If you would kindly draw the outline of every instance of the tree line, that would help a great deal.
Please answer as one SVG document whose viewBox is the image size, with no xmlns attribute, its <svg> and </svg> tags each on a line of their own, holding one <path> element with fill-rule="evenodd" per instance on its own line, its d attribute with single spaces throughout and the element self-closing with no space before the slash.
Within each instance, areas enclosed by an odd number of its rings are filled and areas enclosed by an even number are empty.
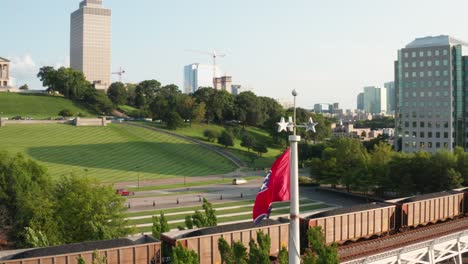
<svg viewBox="0 0 468 264">
<path fill-rule="evenodd" d="M 346 138 L 337 138 L 325 143 L 314 145 L 301 144 L 299 148 L 299 157 L 302 164 L 309 167 L 312 177 L 322 184 L 330 184 L 334 187 L 341 184 L 348 189 L 367 193 L 371 192 L 382 195 L 385 193 L 397 196 L 402 196 L 442 191 L 468 185 L 468 155 L 462 148 L 456 148 L 454 152 L 444 151 L 438 151 L 434 155 L 426 152 L 408 153 L 402 153 L 393 151 L 391 146 L 383 142 L 379 142 L 372 150 L 368 151 L 358 139 Z"/>
<path fill-rule="evenodd" d="M 37 76 L 50 93 L 61 93 L 65 98 L 85 104 L 92 110 L 98 113 L 110 114 L 112 110 L 124 105 L 133 106 L 135 110 L 127 112 L 128 116 L 150 118 L 154 120 L 160 120 L 172 130 L 192 122 L 197 123 L 201 122 L 221 124 L 232 123 L 247 126 L 261 127 L 269 132 L 275 142 L 286 145 L 287 132 L 277 133 L 277 123 L 281 117 L 293 116 L 293 109 L 285 109 L 273 98 L 257 95 L 250 91 L 243 92 L 238 95 L 233 95 L 223 90 L 217 90 L 210 87 L 201 87 L 192 94 L 183 94 L 177 85 L 172 84 L 162 85 L 158 80 L 145 80 L 137 84 L 124 84 L 120 82 L 112 83 L 106 93 L 95 89 L 92 84 L 87 81 L 81 72 L 68 68 L 55 69 L 49 65 L 41 68 Z M 330 120 L 325 118 L 320 114 L 316 114 L 301 108 L 297 108 L 297 119 L 299 123 L 306 123 L 311 116 L 320 124 L 316 127 L 317 133 L 302 132 L 301 136 L 307 140 L 314 141 L 321 141 L 331 136 Z"/>
<path fill-rule="evenodd" d="M 0 152 L 0 232 L 8 235 L 9 241 L 14 243 L 15 248 L 41 247 L 86 241 L 101 240 L 119 238 L 132 233 L 126 226 L 123 213 L 125 209 L 123 202 L 123 198 L 116 194 L 111 186 L 105 186 L 90 178 L 82 176 L 78 177 L 73 175 L 52 179 L 47 172 L 46 168 L 20 154 L 12 155 L 6 152 Z"/>
</svg>

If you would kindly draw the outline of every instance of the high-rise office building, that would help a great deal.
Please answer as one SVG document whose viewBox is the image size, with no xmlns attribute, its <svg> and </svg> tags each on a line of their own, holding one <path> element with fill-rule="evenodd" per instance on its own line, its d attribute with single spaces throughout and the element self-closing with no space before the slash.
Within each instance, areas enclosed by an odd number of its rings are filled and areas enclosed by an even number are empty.
<svg viewBox="0 0 468 264">
<path fill-rule="evenodd" d="M 71 68 L 82 72 L 85 76 L 87 80 L 94 84 L 97 89 L 107 89 L 111 83 L 111 10 L 102 7 L 102 0 L 85 0 L 80 3 L 80 8 L 71 14 L 70 47 L 70 64 Z"/>
<path fill-rule="evenodd" d="M 213 66 L 204 64 L 194 63 L 184 67 L 184 92 L 188 94 L 189 93 L 194 93 L 200 87 L 214 87 L 213 72 Z M 217 77 L 221 76 L 221 71 L 217 66 L 216 71 Z"/>
<path fill-rule="evenodd" d="M 395 82 L 388 82 L 384 84 L 385 89 L 386 87 L 387 97 L 387 107 L 386 109 L 388 114 L 393 114 L 395 110 L 395 96 L 396 98 L 395 89 Z"/>
<path fill-rule="evenodd" d="M 357 97 L 357 109 L 360 110 L 364 110 L 364 93 L 359 93 Z"/>
<path fill-rule="evenodd" d="M 441 148 L 451 150 L 456 146 L 467 148 L 468 139 L 465 134 L 467 110 L 464 105 L 466 98 L 464 90 L 468 87 L 468 68 L 463 67 L 468 64 L 468 56 L 464 56 L 468 50 L 468 43 L 456 39 L 445 35 L 440 36 L 418 38 L 398 51 L 398 59 L 395 64 L 396 113 L 396 134 L 402 140 L 396 140 L 396 147 L 404 152 L 412 152 L 423 151 L 434 152 Z"/>
<path fill-rule="evenodd" d="M 386 89 L 373 86 L 364 87 L 364 91 L 362 94 L 362 98 L 360 98 L 361 94 L 358 95 L 358 104 L 360 103 L 359 100 L 362 100 L 361 103 L 362 108 L 357 107 L 367 113 L 374 114 L 379 114 L 386 111 Z"/>
</svg>

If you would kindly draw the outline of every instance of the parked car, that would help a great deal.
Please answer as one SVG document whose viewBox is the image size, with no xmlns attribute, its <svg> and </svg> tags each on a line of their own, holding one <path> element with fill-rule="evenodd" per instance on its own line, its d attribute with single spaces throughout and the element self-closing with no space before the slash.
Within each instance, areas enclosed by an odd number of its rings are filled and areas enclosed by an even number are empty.
<svg viewBox="0 0 468 264">
<path fill-rule="evenodd" d="M 235 178 L 234 180 L 233 178 L 232 184 L 235 185 L 246 184 L 247 182 L 248 181 L 243 178 Z"/>
<path fill-rule="evenodd" d="M 22 117 L 20 116 L 15 116 L 10 119 L 14 120 L 22 120 Z"/>
<path fill-rule="evenodd" d="M 132 196 L 136 194 L 133 192 L 131 192 L 126 189 L 117 189 L 116 192 L 116 194 L 118 194 L 122 196 Z"/>
</svg>

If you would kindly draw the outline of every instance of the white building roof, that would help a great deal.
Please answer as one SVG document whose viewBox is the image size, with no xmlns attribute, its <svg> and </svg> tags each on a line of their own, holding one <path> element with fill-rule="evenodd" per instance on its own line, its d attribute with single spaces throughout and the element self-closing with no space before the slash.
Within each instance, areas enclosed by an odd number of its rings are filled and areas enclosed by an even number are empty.
<svg viewBox="0 0 468 264">
<path fill-rule="evenodd" d="M 468 46 L 468 42 L 462 41 L 447 35 L 441 35 L 439 36 L 431 36 L 419 38 L 417 38 L 413 41 L 411 43 L 407 44 L 405 48 L 418 48 L 436 46 L 446 46 L 461 45 Z"/>
</svg>

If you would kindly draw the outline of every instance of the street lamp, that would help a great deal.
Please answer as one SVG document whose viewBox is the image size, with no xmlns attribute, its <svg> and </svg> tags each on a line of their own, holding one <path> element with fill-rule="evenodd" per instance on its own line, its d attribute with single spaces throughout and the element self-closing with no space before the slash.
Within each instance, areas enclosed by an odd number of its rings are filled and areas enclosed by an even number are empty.
<svg viewBox="0 0 468 264">
<path fill-rule="evenodd" d="M 140 186 L 140 170 L 139 172 L 140 167 L 138 166 L 135 167 L 137 171 L 137 187 L 139 190 Z"/>
</svg>

